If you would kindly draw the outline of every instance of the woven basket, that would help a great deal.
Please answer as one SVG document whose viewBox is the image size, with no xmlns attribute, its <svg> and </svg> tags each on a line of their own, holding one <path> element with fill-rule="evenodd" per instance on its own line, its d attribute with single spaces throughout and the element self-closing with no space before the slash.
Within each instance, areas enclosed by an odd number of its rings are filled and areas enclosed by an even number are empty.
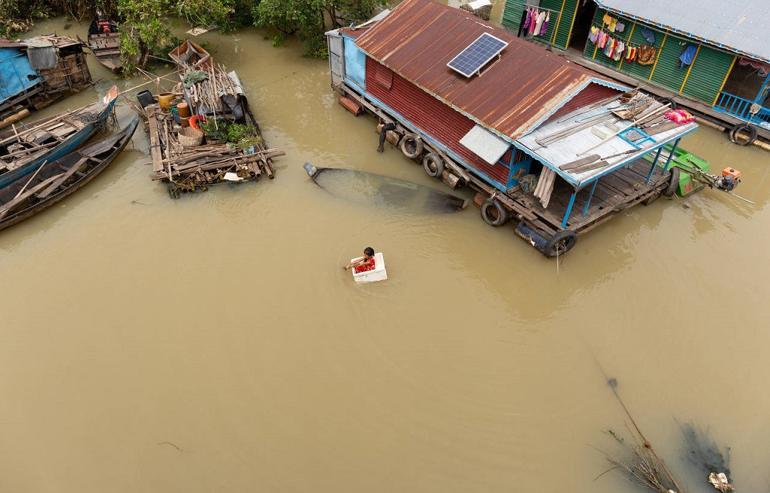
<svg viewBox="0 0 770 493">
<path fill-rule="evenodd" d="M 204 135 L 204 133 L 200 130 L 189 127 L 184 127 L 179 131 L 178 138 L 180 144 L 184 147 L 195 147 L 201 145 Z"/>
</svg>

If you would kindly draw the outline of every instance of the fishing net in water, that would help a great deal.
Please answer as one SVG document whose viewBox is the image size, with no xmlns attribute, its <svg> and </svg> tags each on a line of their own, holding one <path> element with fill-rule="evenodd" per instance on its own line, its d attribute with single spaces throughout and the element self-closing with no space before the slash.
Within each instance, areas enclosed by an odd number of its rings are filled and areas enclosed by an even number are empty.
<svg viewBox="0 0 770 493">
<path fill-rule="evenodd" d="M 97 112 L 83 112 L 75 114 L 73 118 L 84 123 L 93 123 L 100 120 L 101 113 Z"/>
</svg>

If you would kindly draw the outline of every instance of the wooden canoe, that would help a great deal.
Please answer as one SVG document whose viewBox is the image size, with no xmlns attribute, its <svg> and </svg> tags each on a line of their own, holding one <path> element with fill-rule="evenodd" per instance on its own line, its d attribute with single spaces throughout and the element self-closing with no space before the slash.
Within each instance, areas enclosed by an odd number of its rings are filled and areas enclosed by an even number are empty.
<svg viewBox="0 0 770 493">
<path fill-rule="evenodd" d="M 118 88 L 114 85 L 102 100 L 74 111 L 58 115 L 39 122 L 35 122 L 21 130 L 15 128 L 0 138 L 0 189 L 20 178 L 31 174 L 45 162 L 51 162 L 72 152 L 81 146 L 98 130 L 102 128 L 111 113 L 118 95 Z"/>
<path fill-rule="evenodd" d="M 138 117 L 134 117 L 128 125 L 119 132 L 104 139 L 42 166 L 30 177 L 22 177 L 0 190 L 0 230 L 4 229 L 24 220 L 60 201 L 89 182 L 105 169 L 125 147 L 132 137 L 139 121 Z"/>
</svg>

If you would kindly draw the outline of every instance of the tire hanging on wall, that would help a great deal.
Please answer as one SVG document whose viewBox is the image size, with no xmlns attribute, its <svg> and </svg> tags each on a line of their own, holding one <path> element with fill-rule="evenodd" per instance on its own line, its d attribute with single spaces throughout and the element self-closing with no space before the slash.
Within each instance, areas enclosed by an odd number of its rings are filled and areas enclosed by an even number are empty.
<svg viewBox="0 0 770 493">
<path fill-rule="evenodd" d="M 442 158 L 438 154 L 430 152 L 424 156 L 422 161 L 422 165 L 427 175 L 431 177 L 436 178 L 441 176 L 444 170 L 444 163 Z"/>
<path fill-rule="evenodd" d="M 753 126 L 747 123 L 741 123 L 733 126 L 729 133 L 729 138 L 731 142 L 738 145 L 745 146 L 753 143 L 757 138 L 757 129 Z M 742 134 L 744 131 L 748 131 L 747 140 L 739 139 L 738 136 Z"/>
<path fill-rule="evenodd" d="M 422 139 L 417 135 L 412 133 L 408 133 L 403 136 L 400 143 L 400 147 L 403 154 L 410 159 L 414 159 L 420 156 L 425 148 Z"/>
<path fill-rule="evenodd" d="M 680 169 L 677 167 L 673 167 L 670 171 L 671 175 L 669 183 L 665 190 L 661 194 L 667 197 L 672 197 L 676 192 L 678 188 L 680 179 Z"/>
<path fill-rule="evenodd" d="M 498 227 L 503 225 L 509 221 L 510 217 L 508 212 L 499 201 L 489 198 L 481 206 L 481 215 L 483 220 L 489 225 L 494 227 Z"/>
</svg>

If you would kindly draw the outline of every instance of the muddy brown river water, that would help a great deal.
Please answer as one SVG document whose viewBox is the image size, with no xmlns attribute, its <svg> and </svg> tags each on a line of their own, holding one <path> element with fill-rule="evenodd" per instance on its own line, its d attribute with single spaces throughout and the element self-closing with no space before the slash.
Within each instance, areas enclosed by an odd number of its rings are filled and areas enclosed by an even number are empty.
<svg viewBox="0 0 770 493">
<path fill-rule="evenodd" d="M 377 154 L 373 119 L 354 117 L 337 104 L 330 89 L 326 62 L 301 58 L 298 45 L 273 48 L 260 32 L 250 29 L 226 36 L 213 32 L 202 37 L 218 61 L 239 72 L 269 144 L 285 150 L 274 181 L 213 188 L 207 193 L 171 201 L 162 185 L 150 181 L 146 138 L 140 130 L 129 147 L 97 180 L 58 206 L 0 234 L 0 491 L 21 492 L 504 492 L 512 491 L 605 493 L 638 490 L 615 472 L 598 477 L 608 466 L 600 450 L 612 450 L 607 428 L 625 432 L 627 421 L 604 380 L 601 369 L 619 380 L 619 390 L 650 440 L 692 492 L 705 491 L 683 459 L 683 445 L 676 420 L 707 426 L 718 443 L 732 448 L 732 473 L 739 492 L 766 492 L 770 487 L 770 306 L 769 299 L 770 154 L 731 145 L 724 136 L 704 127 L 683 145 L 720 167 L 729 164 L 742 169 L 746 181 L 737 191 L 756 205 L 713 191 L 633 209 L 584 237 L 558 268 L 506 229 L 486 227 L 473 206 L 457 214 L 438 214 L 345 201 L 314 187 L 301 167 L 304 162 L 369 171 L 436 187 L 436 183 L 392 148 Z M 389 281 L 360 287 L 340 267 L 367 244 L 386 253 Z M 85 26 L 54 20 L 37 27 L 38 32 L 85 33 Z M 96 94 L 91 90 L 59 103 L 39 116 L 88 103 Z M 109 74 L 91 60 L 99 91 L 107 90 Z"/>
</svg>

